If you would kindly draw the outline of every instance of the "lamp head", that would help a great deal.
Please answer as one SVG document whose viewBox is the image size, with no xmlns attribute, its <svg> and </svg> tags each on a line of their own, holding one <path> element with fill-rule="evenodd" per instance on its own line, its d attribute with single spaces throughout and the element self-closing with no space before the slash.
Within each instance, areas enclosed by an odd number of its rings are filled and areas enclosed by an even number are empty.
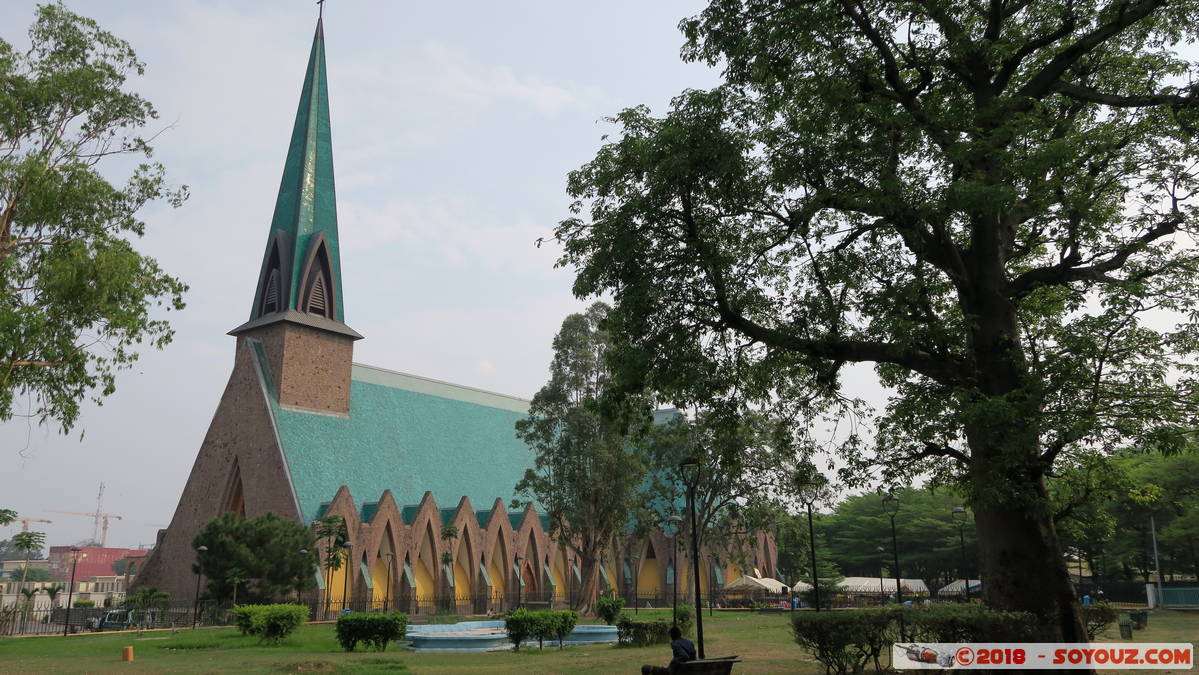
<svg viewBox="0 0 1199 675">
<path fill-rule="evenodd" d="M 207 546 L 203 545 L 202 545 L 196 548 L 196 550 L 201 553 L 206 552 L 209 550 Z"/>
<path fill-rule="evenodd" d="M 679 463 L 680 472 L 685 481 L 690 485 L 694 484 L 698 476 L 699 466 L 698 460 L 693 456 L 688 456 Z"/>
<path fill-rule="evenodd" d="M 894 516 L 897 512 L 899 508 L 899 500 L 894 494 L 889 492 L 883 497 L 882 502 L 883 510 L 887 515 Z"/>
<path fill-rule="evenodd" d="M 952 509 L 952 517 L 956 520 L 963 523 L 967 520 L 967 510 L 963 507 L 959 506 Z"/>
</svg>

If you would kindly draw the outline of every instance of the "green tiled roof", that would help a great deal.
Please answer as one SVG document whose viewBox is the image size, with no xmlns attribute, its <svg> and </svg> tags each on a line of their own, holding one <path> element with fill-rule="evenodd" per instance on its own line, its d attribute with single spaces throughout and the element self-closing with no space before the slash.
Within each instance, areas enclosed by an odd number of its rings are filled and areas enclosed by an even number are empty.
<svg viewBox="0 0 1199 675">
<path fill-rule="evenodd" d="M 528 402 L 515 398 L 355 364 L 352 373 L 350 415 L 332 415 L 283 407 L 271 396 L 272 410 L 300 509 L 305 520 L 312 520 L 322 503 L 330 499 L 343 484 L 357 501 L 377 500 L 384 490 L 391 490 L 398 503 L 417 503 L 428 490 L 440 505 L 457 504 L 464 494 L 475 504 L 491 504 L 497 497 L 508 500 L 526 468 L 533 465 L 533 451 L 515 436 L 515 422 L 524 417 Z M 403 515 L 407 523 L 410 517 L 406 506 Z"/>
<path fill-rule="evenodd" d="M 508 515 L 510 522 L 510 524 L 513 530 L 519 530 L 520 526 L 524 519 L 524 511 L 514 513 L 509 513 Z"/>
<path fill-rule="evenodd" d="M 489 509 L 490 510 L 476 510 L 475 515 L 480 528 L 485 528 L 493 510 Z"/>
<path fill-rule="evenodd" d="M 458 508 L 441 508 L 439 515 L 441 524 L 445 525 L 451 522 L 455 513 Z"/>
<path fill-rule="evenodd" d="M 360 513 L 361 522 L 370 522 L 377 510 L 379 505 L 379 501 L 363 502 Z"/>
<path fill-rule="evenodd" d="M 409 505 L 401 508 L 401 517 L 404 523 L 408 525 L 411 525 L 415 518 L 419 510 L 419 505 Z"/>
</svg>

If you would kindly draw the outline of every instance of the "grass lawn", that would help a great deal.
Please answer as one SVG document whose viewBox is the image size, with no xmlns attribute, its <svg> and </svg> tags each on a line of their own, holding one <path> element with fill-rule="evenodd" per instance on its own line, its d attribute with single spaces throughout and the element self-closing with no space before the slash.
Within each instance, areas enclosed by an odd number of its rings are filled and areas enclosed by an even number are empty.
<svg viewBox="0 0 1199 675">
<path fill-rule="evenodd" d="M 670 659 L 667 647 L 635 648 L 600 646 L 537 649 L 479 654 L 420 654 L 393 647 L 384 653 L 341 651 L 334 639 L 331 624 L 305 625 L 290 639 L 277 647 L 265 647 L 229 628 L 154 632 L 142 634 L 90 635 L 8 639 L 0 640 L 0 673 L 364 673 L 387 672 L 436 673 L 638 673 L 641 663 L 665 663 Z M 791 641 L 786 614 L 718 613 L 714 618 L 704 617 L 706 651 L 709 656 L 739 654 L 744 660 L 734 673 L 823 673 L 823 669 Z M 1199 612 L 1160 611 L 1152 613 L 1148 628 L 1135 634 L 1137 642 L 1193 642 L 1199 634 Z M 136 662 L 121 662 L 122 646 L 135 646 Z M 1118 632 L 1114 631 L 1104 639 L 1118 642 Z"/>
</svg>

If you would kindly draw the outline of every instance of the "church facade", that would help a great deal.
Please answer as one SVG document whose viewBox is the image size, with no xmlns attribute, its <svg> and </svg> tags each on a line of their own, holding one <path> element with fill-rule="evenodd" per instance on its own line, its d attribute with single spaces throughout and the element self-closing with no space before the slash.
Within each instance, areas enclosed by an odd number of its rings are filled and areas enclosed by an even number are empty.
<svg viewBox="0 0 1199 675">
<path fill-rule="evenodd" d="M 512 607 L 519 599 L 564 604 L 581 586 L 579 558 L 568 543 L 550 539 L 547 518 L 531 505 L 516 513 L 506 510 L 515 485 L 533 461 L 533 451 L 516 437 L 514 424 L 528 413 L 528 400 L 352 362 L 354 343 L 361 338 L 345 321 L 322 24 L 318 22 L 249 320 L 229 333 L 236 340 L 233 369 L 174 514 L 137 578 L 136 585 L 161 587 L 177 600 L 193 599 L 195 580 L 193 538 L 206 523 L 228 511 L 251 517 L 270 512 L 306 525 L 333 515 L 345 520 L 350 546 L 349 564 L 317 575 L 325 604 L 349 601 L 420 611 L 436 606 L 476 612 Z M 657 533 L 610 552 L 599 569 L 599 588 L 650 595 L 669 590 L 676 574 L 671 537 Z M 706 591 L 740 576 L 741 566 L 704 555 L 701 586 Z M 739 561 L 772 577 L 776 556 L 772 539 L 763 533 Z M 679 593 L 684 592 L 691 575 L 679 560 Z"/>
</svg>

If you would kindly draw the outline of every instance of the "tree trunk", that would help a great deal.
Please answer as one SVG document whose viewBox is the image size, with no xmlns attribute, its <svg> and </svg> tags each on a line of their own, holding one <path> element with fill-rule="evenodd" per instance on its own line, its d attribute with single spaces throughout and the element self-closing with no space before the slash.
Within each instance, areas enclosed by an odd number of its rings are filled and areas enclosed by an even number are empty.
<svg viewBox="0 0 1199 675">
<path fill-rule="evenodd" d="M 972 454 L 970 472 L 975 496 L 974 507 L 980 552 L 980 577 L 983 581 L 983 596 L 988 605 L 997 609 L 1031 612 L 1038 618 L 1038 642 L 1087 642 L 1079 604 L 1069 576 L 1052 516 L 1052 510 L 1039 462 L 1035 434 L 988 429 L 979 440 L 979 433 L 970 433 Z M 1021 444 L 1028 448 L 996 446 L 995 441 Z"/>
<path fill-rule="evenodd" d="M 582 562 L 581 575 L 582 579 L 576 602 L 576 609 L 581 616 L 590 616 L 594 615 L 595 600 L 598 594 L 598 577 L 599 557 L 597 553 L 590 551 L 580 551 L 580 557 Z"/>
</svg>

